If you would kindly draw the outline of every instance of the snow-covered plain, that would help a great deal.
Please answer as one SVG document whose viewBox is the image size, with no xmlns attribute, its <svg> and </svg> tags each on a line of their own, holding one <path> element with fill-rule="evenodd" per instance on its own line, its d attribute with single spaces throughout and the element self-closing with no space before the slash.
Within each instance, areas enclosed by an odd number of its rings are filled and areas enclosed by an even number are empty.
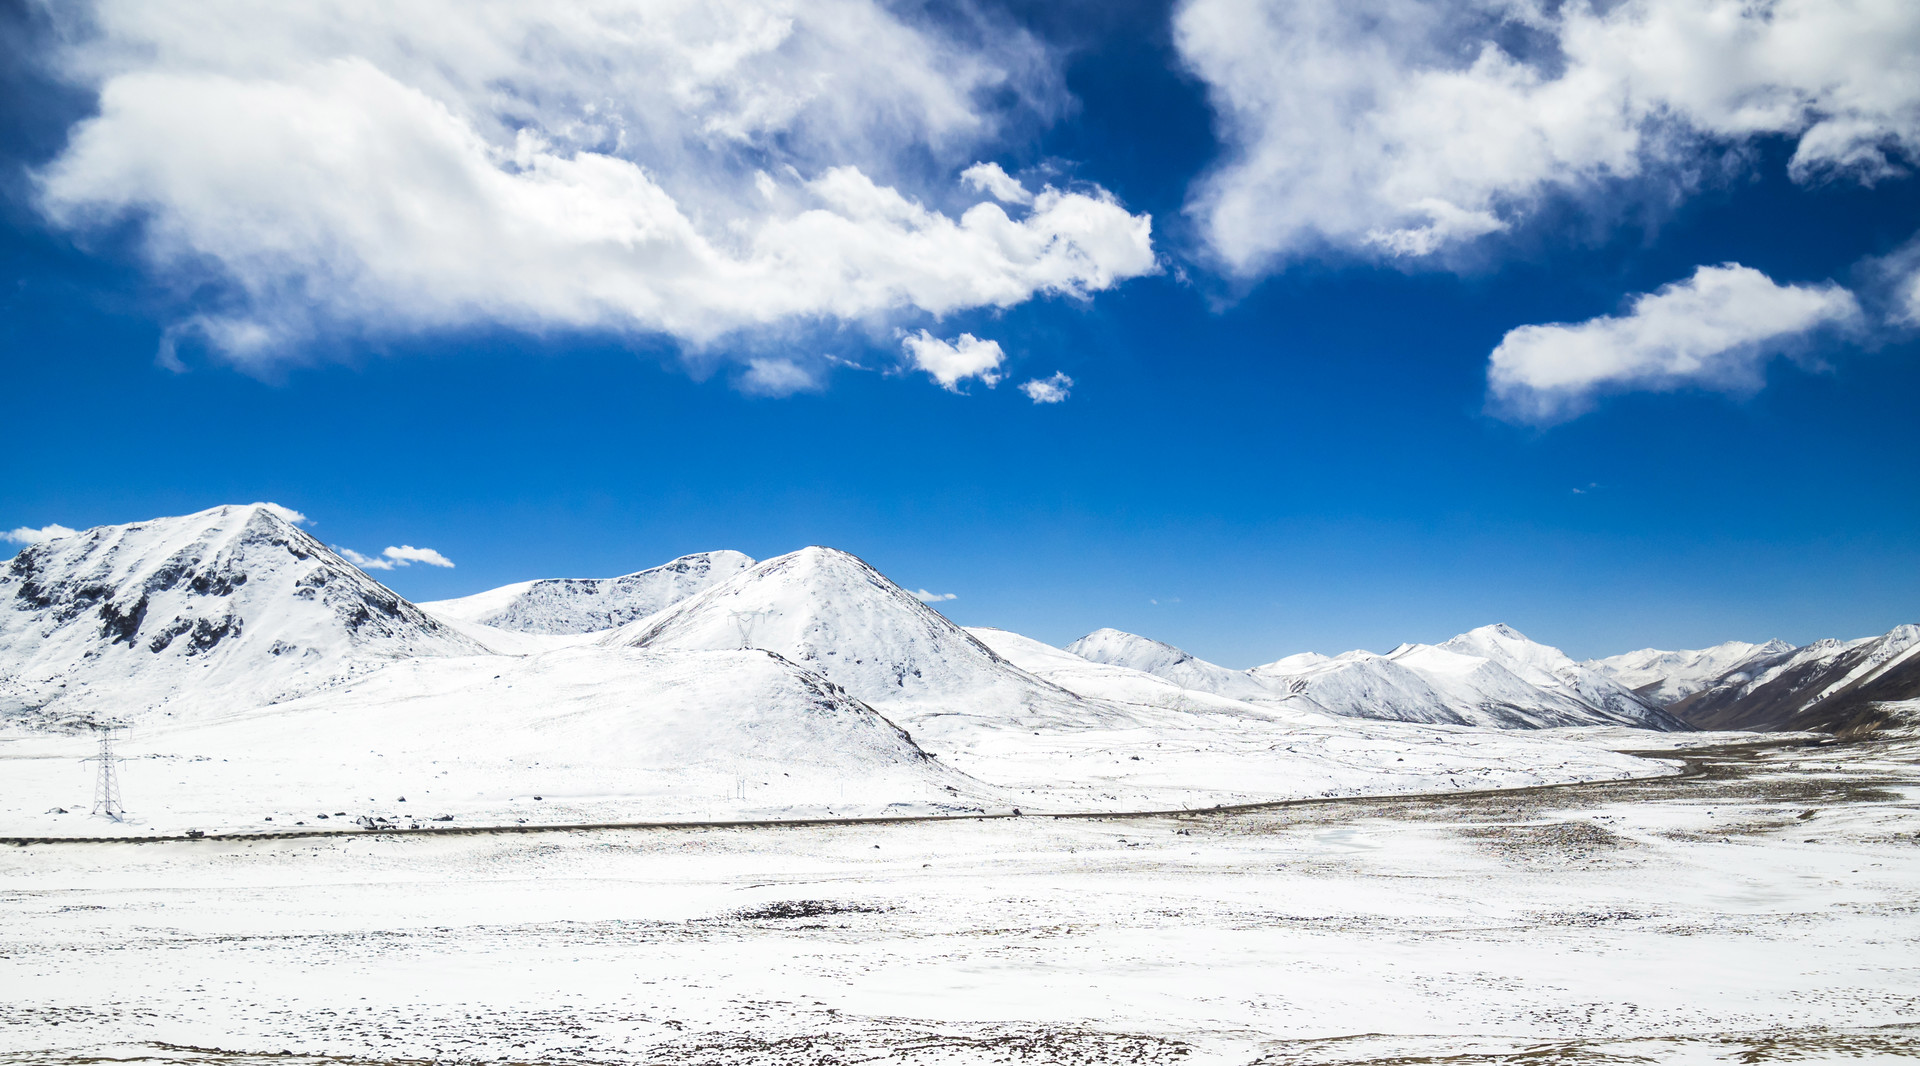
<svg viewBox="0 0 1920 1066">
<path fill-rule="evenodd" d="M 1328 1063 L 1903 1062 L 1920 1054 L 1920 768 L 1914 742 L 1693 753 L 1707 772 L 1643 781 L 1420 800 L 1356 799 L 1259 811 L 1131 818 L 1035 818 L 778 828 L 613 830 L 446 837 L 368 834 L 313 839 L 79 844 L 0 849 L 0 1063 L 319 1063 Z"/>
<path fill-rule="evenodd" d="M 852 555 L 815 546 L 762 562 L 715 551 L 614 579 L 534 582 L 427 606 L 409 604 L 300 529 L 294 513 L 263 503 L 86 532 L 28 547 L 0 576 L 0 839 L 0 1063 L 161 1062 L 1290 1062 L 1539 1061 L 1914 1054 L 1916 899 L 1915 746 L 1911 738 L 1817 748 L 1802 734 L 1747 752 L 1752 735 L 1688 732 L 1614 674 L 1496 626 L 1382 655 L 1298 656 L 1235 672 L 1134 635 L 1101 630 L 1066 650 L 995 628 L 962 629 Z M 1848 683 L 1902 668 L 1915 641 L 1902 629 L 1882 641 L 1792 653 Z M 119 722 L 124 821 L 92 816 L 94 726 Z M 1652 652 L 1642 671 L 1701 672 L 1686 656 Z"/>
</svg>

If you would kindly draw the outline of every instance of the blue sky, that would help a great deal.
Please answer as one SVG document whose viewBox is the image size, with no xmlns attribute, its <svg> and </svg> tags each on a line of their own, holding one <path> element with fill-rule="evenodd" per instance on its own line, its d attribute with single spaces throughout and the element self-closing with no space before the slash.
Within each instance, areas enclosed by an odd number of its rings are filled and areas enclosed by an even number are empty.
<svg viewBox="0 0 1920 1066">
<path fill-rule="evenodd" d="M 498 17 L 435 44 L 460 57 L 541 37 L 560 59 L 472 75 L 527 102 L 489 115 L 495 95 L 437 82 L 393 57 L 428 28 L 357 25 L 321 55 L 303 52 L 329 7 L 304 8 L 304 30 L 146 7 L 8 16 L 0 344 L 9 431 L 0 466 L 0 529 L 98 525 L 268 498 L 308 514 L 316 537 L 371 555 L 392 544 L 434 548 L 457 565 L 397 567 L 378 576 L 415 600 L 459 595 L 530 577 L 613 575 L 718 546 L 765 557 L 815 542 L 851 549 L 964 624 L 1000 625 L 1060 644 L 1102 624 L 1144 633 L 1229 665 L 1443 637 L 1497 619 L 1579 656 L 1738 639 L 1856 637 L 1917 619 L 1920 557 L 1910 242 L 1920 225 L 1913 114 L 1893 72 L 1920 56 L 1920 21 L 1783 3 L 1774 21 L 1847 59 L 1845 94 L 1820 96 L 1834 72 L 1767 64 L 1753 33 L 1699 45 L 1698 68 L 1740 71 L 1704 85 L 1626 64 L 1707 0 L 1548 16 L 1494 3 L 1442 7 L 1380 1 L 1364 26 L 1311 4 L 1198 0 L 1184 5 L 948 9 L 820 5 L 805 19 L 667 27 L 624 75 L 592 18 L 543 27 Z M 481 178 L 445 186 L 413 129 L 321 155 L 322 131 L 395 113 L 383 91 L 470 136 Z M 664 92 L 689 36 L 746 34 L 768 51 L 693 90 Z M 639 174 L 673 200 L 690 242 L 649 258 L 599 236 L 642 217 Z M 1662 109 L 1629 117 L 1552 98 L 1576 75 Z M 860 198 L 877 187 L 922 211 L 905 222 Z M 1064 401 L 1038 404 L 1020 386 L 1071 378 Z M 956 224 L 989 204 L 1005 228 Z"/>
</svg>

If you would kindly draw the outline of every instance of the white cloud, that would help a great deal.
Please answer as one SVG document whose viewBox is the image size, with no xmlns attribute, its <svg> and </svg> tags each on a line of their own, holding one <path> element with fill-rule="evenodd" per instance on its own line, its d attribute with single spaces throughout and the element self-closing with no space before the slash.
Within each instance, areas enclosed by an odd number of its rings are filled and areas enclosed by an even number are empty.
<svg viewBox="0 0 1920 1066">
<path fill-rule="evenodd" d="M 997 163 L 981 162 L 967 168 L 959 174 L 963 182 L 978 191 L 985 192 L 1004 203 L 1029 204 L 1035 198 L 1023 185 L 1004 171 Z"/>
<path fill-rule="evenodd" d="M 789 358 L 755 358 L 749 360 L 746 371 L 740 376 L 740 385 L 747 392 L 770 396 L 784 396 L 803 391 L 812 391 L 819 388 L 819 381 L 811 371 Z"/>
<path fill-rule="evenodd" d="M 1890 254 L 1868 259 L 1861 264 L 1861 294 L 1876 316 L 1897 327 L 1920 327 L 1920 236 L 1916 236 Z"/>
<path fill-rule="evenodd" d="M 23 545 L 31 545 L 74 535 L 78 531 L 53 522 L 40 528 L 20 527 L 0 533 L 0 539 Z"/>
<path fill-rule="evenodd" d="M 1857 299 L 1838 285 L 1779 285 L 1758 270 L 1735 264 L 1699 267 L 1691 277 L 1634 298 L 1623 315 L 1599 317 L 1578 323 L 1523 326 L 1508 332 L 1489 358 L 1488 381 L 1492 409 L 1513 420 L 1541 424 L 1565 420 L 1590 409 L 1597 393 L 1627 389 L 1665 390 L 1693 386 L 1736 392 L 1758 388 L 1766 361 L 1818 328 L 1855 328 L 1863 319 Z"/>
<path fill-rule="evenodd" d="M 348 548 L 336 546 L 336 551 L 345 559 L 363 570 L 390 570 L 394 569 L 395 564 L 378 556 L 367 556 Z"/>
<path fill-rule="evenodd" d="M 969 203 L 952 169 L 1013 124 L 1045 120 L 1063 108 L 1064 90 L 1049 54 L 1027 34 L 982 20 L 964 43 L 908 21 L 877 0 L 475 2 L 250 4 L 175 0 L 99 0 L 54 9 L 65 44 L 54 61 L 73 82 L 99 91 L 98 114 L 73 128 L 65 151 L 38 174 L 40 207 L 56 223 L 82 232 L 138 218 L 156 275 L 178 280 L 181 292 L 215 280 L 225 302 L 176 321 L 166 345 L 197 341 L 244 365 L 291 358 L 316 333 L 396 334 L 481 324 L 669 335 L 697 348 L 733 332 L 1010 306 L 1044 295 L 1085 296 L 1154 269 L 1150 222 L 1097 188 L 1041 190 L 1013 216 L 998 202 Z"/>
<path fill-rule="evenodd" d="M 944 387 L 958 393 L 960 383 L 969 378 L 977 378 L 989 387 L 995 386 L 1003 378 L 998 369 L 1006 357 L 998 341 L 980 339 L 969 333 L 962 333 L 952 341 L 940 340 L 923 329 L 903 337 L 903 347 L 914 365 L 928 373 Z"/>
<path fill-rule="evenodd" d="M 439 552 L 430 548 L 416 548 L 409 545 L 396 546 L 384 549 L 383 555 L 402 567 L 415 562 L 442 568 L 454 568 L 455 564 Z"/>
<path fill-rule="evenodd" d="M 1208 86 L 1228 154 L 1221 166 L 1196 185 L 1189 207 L 1210 247 L 1230 271 L 1251 276 L 1328 249 L 1392 258 L 1433 256 L 1513 225 L 1554 192 L 1591 193 L 1616 180 L 1658 177 L 1668 186 L 1685 186 L 1717 150 L 1764 136 L 1786 136 L 1796 145 L 1789 172 L 1799 182 L 1839 176 L 1870 182 L 1900 174 L 1920 142 L 1920 4 L 1894 0 L 1629 0 L 1613 3 L 1471 0 L 1447 5 L 1408 0 L 1185 0 L 1175 15 L 1175 42 L 1185 62 Z"/>
<path fill-rule="evenodd" d="M 416 562 L 443 568 L 454 568 L 455 564 L 441 553 L 431 548 L 418 548 L 408 545 L 386 547 L 380 556 L 368 556 L 344 547 L 335 548 L 341 555 L 356 566 L 364 570 L 391 570 L 397 567 L 406 567 Z"/>
<path fill-rule="evenodd" d="M 267 503 L 262 505 L 289 523 L 296 525 L 304 525 L 309 521 L 308 517 L 302 513 L 288 507 L 273 503 Z"/>
<path fill-rule="evenodd" d="M 1897 310 L 1898 321 L 1910 326 L 1920 326 L 1920 269 L 1902 279 L 1900 290 L 1900 303 Z"/>
<path fill-rule="evenodd" d="M 1018 386 L 1035 404 L 1053 404 L 1062 402 L 1069 397 L 1074 381 L 1063 372 L 1056 372 L 1048 378 L 1030 380 Z"/>
<path fill-rule="evenodd" d="M 933 593 L 923 589 L 919 589 L 912 592 L 915 597 L 925 603 L 934 603 L 948 601 L 957 599 L 957 594 L 949 593 Z"/>
</svg>

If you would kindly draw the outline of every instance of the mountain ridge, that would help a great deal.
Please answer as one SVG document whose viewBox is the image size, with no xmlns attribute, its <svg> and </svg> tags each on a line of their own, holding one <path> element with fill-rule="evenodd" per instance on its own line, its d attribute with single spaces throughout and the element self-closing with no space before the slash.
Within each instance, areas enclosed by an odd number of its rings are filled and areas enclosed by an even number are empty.
<svg viewBox="0 0 1920 1066">
<path fill-rule="evenodd" d="M 1199 660 L 1175 647 L 1115 630 L 1098 630 L 1067 647 L 1098 661 L 1143 670 L 1211 692 L 1257 703 L 1296 701 L 1341 716 L 1438 724 L 1520 728 L 1613 724 L 1675 731 L 1690 728 L 1599 672 L 1587 669 L 1555 649 L 1532 641 L 1506 625 L 1494 624 L 1466 632 L 1438 645 L 1404 644 L 1384 655 L 1357 650 L 1335 657 L 1302 652 L 1240 672 Z"/>
<path fill-rule="evenodd" d="M 410 657 L 486 654 L 486 649 L 410 603 L 298 527 L 286 508 L 263 503 L 220 506 L 185 516 L 98 527 L 22 548 L 0 574 L 0 715 L 36 715 L 77 727 L 102 719 L 144 715 L 160 705 L 219 707 L 237 700 L 277 701 L 330 684 L 384 662 Z"/>
<path fill-rule="evenodd" d="M 664 609 L 754 565 L 754 560 L 743 553 L 725 549 L 687 554 L 660 565 L 612 578 L 595 579 L 567 578 L 539 579 L 516 583 L 464 597 L 421 603 L 422 609 L 454 619 L 522 633 L 553 635 L 577 635 L 614 629 Z"/>
</svg>

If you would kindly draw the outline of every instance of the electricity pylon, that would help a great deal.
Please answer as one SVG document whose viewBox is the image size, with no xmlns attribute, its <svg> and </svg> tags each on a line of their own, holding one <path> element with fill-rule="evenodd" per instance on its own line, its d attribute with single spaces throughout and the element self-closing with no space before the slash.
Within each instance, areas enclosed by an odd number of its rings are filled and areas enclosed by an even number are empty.
<svg viewBox="0 0 1920 1066">
<path fill-rule="evenodd" d="M 742 650 L 754 649 L 753 632 L 758 621 L 773 612 L 764 610 L 746 611 L 735 610 L 728 613 L 738 632 Z"/>
<path fill-rule="evenodd" d="M 121 821 L 125 812 L 122 801 L 116 763 L 123 760 L 112 752 L 113 727 L 107 726 L 98 729 L 100 747 L 97 755 L 82 761 L 99 763 L 92 815 L 103 816 L 115 822 Z"/>
</svg>

